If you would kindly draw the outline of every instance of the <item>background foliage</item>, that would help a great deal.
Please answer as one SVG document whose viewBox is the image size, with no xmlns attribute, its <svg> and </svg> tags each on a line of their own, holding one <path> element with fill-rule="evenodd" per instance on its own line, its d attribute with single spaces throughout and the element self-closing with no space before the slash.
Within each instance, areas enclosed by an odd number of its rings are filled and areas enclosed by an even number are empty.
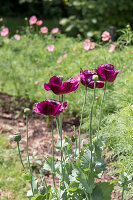
<svg viewBox="0 0 133 200">
<path fill-rule="evenodd" d="M 2 16 L 20 16 L 24 17 L 27 16 L 29 17 L 34 14 L 38 17 L 42 17 L 44 19 L 51 19 L 56 18 L 61 20 L 60 23 L 64 26 L 63 29 L 67 34 L 75 36 L 79 32 L 82 36 L 95 37 L 97 33 L 109 28 L 109 26 L 113 26 L 117 29 L 124 27 L 129 23 L 129 24 L 133 25 L 133 1 L 129 0 L 126 1 L 122 0 L 114 0 L 110 1 L 106 0 L 53 0 L 16 0 L 12 1 L 8 0 L 6 1 L 2 0 L 1 4 L 4 5 L 0 7 L 0 12 Z"/>
</svg>

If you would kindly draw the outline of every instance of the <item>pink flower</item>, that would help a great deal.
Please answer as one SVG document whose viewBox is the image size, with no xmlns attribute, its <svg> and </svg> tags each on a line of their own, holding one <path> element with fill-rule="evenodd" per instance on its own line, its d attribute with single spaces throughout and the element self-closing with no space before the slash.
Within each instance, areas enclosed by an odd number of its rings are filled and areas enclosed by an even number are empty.
<svg viewBox="0 0 133 200">
<path fill-rule="evenodd" d="M 14 37 L 16 40 L 20 40 L 20 35 L 19 34 L 15 34 Z"/>
<path fill-rule="evenodd" d="M 90 41 L 91 40 L 86 39 L 83 46 L 85 50 L 94 49 L 95 47 L 95 43 Z"/>
<path fill-rule="evenodd" d="M 108 41 L 110 38 L 111 37 L 109 32 L 105 31 L 102 33 L 102 41 Z"/>
<path fill-rule="evenodd" d="M 113 44 L 111 44 L 110 47 L 109 52 L 113 52 L 115 50 L 116 46 Z"/>
<path fill-rule="evenodd" d="M 64 54 L 64 58 L 67 58 L 67 54 Z"/>
<path fill-rule="evenodd" d="M 39 26 L 40 26 L 44 23 L 42 22 L 44 21 L 40 20 L 35 23 Z"/>
<path fill-rule="evenodd" d="M 73 50 L 76 54 L 78 52 L 76 47 L 74 47 Z"/>
<path fill-rule="evenodd" d="M 36 85 L 40 84 L 39 83 L 38 79 L 37 82 L 36 80 L 34 84 Z"/>
<path fill-rule="evenodd" d="M 60 28 L 55 27 L 57 28 L 53 28 L 51 31 L 51 33 L 55 34 L 58 33 L 59 29 Z"/>
<path fill-rule="evenodd" d="M 62 62 L 62 56 L 60 56 L 57 61 L 58 64 Z"/>
<path fill-rule="evenodd" d="M 53 52 L 55 47 L 54 45 L 49 45 L 45 48 L 50 52 Z"/>
<path fill-rule="evenodd" d="M 30 16 L 29 23 L 31 25 L 36 24 L 37 20 L 37 17 L 36 16 L 32 16 L 31 18 Z"/>
<path fill-rule="evenodd" d="M 4 30 L 3 28 L 0 34 L 2 35 L 0 36 L 7 36 L 9 33 L 9 29 L 8 28 L 4 28 Z"/>
<path fill-rule="evenodd" d="M 40 31 L 42 32 L 40 33 L 45 33 L 43 34 L 48 33 L 48 28 L 46 27 L 41 27 Z"/>
</svg>

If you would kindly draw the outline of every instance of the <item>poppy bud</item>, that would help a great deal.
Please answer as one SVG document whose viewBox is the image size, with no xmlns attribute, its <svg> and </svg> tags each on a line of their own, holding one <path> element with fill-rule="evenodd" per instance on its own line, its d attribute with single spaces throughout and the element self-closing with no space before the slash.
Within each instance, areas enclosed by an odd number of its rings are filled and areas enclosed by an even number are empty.
<svg viewBox="0 0 133 200">
<path fill-rule="evenodd" d="M 25 114 L 28 115 L 30 111 L 30 109 L 29 108 L 25 108 L 24 111 Z"/>
<path fill-rule="evenodd" d="M 20 142 L 21 140 L 21 135 L 19 133 L 15 133 L 17 134 L 14 134 L 13 138 L 15 142 Z"/>
<path fill-rule="evenodd" d="M 75 142 L 77 138 L 75 134 L 74 133 L 71 137 L 71 141 L 74 142 Z"/>
<path fill-rule="evenodd" d="M 40 190 L 40 192 L 43 196 L 45 193 L 45 189 L 46 191 L 45 186 L 43 186 L 39 188 Z"/>
</svg>

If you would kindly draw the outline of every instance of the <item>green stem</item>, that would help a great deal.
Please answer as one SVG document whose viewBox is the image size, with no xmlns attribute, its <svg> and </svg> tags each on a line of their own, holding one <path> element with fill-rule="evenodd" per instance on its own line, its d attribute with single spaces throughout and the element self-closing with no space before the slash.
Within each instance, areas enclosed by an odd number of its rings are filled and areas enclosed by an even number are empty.
<svg viewBox="0 0 133 200">
<path fill-rule="evenodd" d="M 122 199 L 121 200 L 125 199 L 124 198 L 124 189 L 123 187 L 122 194 Z"/>
<path fill-rule="evenodd" d="M 23 163 L 21 154 L 19 146 L 19 142 L 17 142 L 17 144 L 19 155 L 22 166 L 25 172 L 26 174 L 27 172 L 25 168 Z"/>
<path fill-rule="evenodd" d="M 54 186 L 55 188 L 55 184 L 54 171 L 54 140 L 53 127 L 53 117 L 51 117 L 51 122 L 52 136 L 52 173 Z"/>
<path fill-rule="evenodd" d="M 105 95 L 106 88 L 107 82 L 105 82 L 103 96 L 101 101 L 100 110 L 99 118 L 98 125 L 98 130 L 97 137 L 98 137 L 101 123 L 101 117 L 102 111 L 102 107 Z"/>
<path fill-rule="evenodd" d="M 28 114 L 26 114 L 26 127 L 27 141 L 27 155 L 29 168 L 30 173 L 31 177 L 31 187 L 33 195 L 34 197 L 34 194 L 32 182 L 32 176 L 31 169 L 29 156 L 28 145 Z"/>
<path fill-rule="evenodd" d="M 80 137 L 81 133 L 81 128 L 83 117 L 84 108 L 86 101 L 87 91 L 87 87 L 85 87 L 85 92 L 83 104 L 82 108 L 80 121 L 79 132 L 79 153 L 80 151 L 80 144 L 81 138 L 80 140 L 81 135 Z"/>
<path fill-rule="evenodd" d="M 93 110 L 95 98 L 95 91 L 96 85 L 96 81 L 94 81 L 93 97 L 91 108 L 90 117 L 90 132 L 89 130 L 90 134 L 89 133 L 90 141 L 90 149 L 91 153 L 90 166 L 90 174 L 89 177 L 90 175 L 90 179 L 91 181 L 92 167 L 92 149 L 93 151 L 92 146 L 92 124 Z M 90 200 L 92 200 L 91 193 L 90 195 Z"/>
<path fill-rule="evenodd" d="M 94 83 L 93 96 L 93 98 L 91 107 L 90 118 L 90 135 L 89 133 L 90 141 L 91 155 L 90 165 L 91 173 L 92 171 L 92 117 L 94 104 L 95 98 L 95 94 L 96 80 Z"/>
<path fill-rule="evenodd" d="M 62 139 L 62 112 L 59 117 L 60 117 L 59 124 L 60 122 L 59 126 L 60 124 L 60 133 L 61 147 L 61 170 L 63 181 L 64 181 L 63 167 L 63 151 L 62 146 L 63 148 Z M 63 94 L 62 96 L 62 103 L 63 101 Z"/>
</svg>

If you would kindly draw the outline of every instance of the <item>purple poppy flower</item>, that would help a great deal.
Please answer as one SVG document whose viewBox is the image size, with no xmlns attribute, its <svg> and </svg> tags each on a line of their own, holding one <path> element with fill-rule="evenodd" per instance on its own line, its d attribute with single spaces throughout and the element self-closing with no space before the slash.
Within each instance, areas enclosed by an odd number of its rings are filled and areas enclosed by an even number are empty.
<svg viewBox="0 0 133 200">
<path fill-rule="evenodd" d="M 79 85 L 79 81 L 77 79 L 73 78 L 71 78 L 66 81 L 62 83 L 62 81 L 61 77 L 56 76 L 52 76 L 54 77 L 50 78 L 49 83 L 45 83 L 44 86 L 45 90 L 51 90 L 57 95 L 69 93 L 76 90 L 77 89 Z"/>
<path fill-rule="evenodd" d="M 83 71 L 81 67 L 80 72 L 80 78 L 81 82 L 83 85 L 88 87 L 92 89 L 94 88 L 94 83 L 93 76 L 98 74 L 96 74 L 96 73 L 90 70 L 85 70 Z M 96 88 L 103 88 L 104 86 L 104 82 L 100 81 L 96 81 Z"/>
<path fill-rule="evenodd" d="M 67 104 L 67 102 L 65 102 L 61 103 L 61 101 L 57 101 L 52 99 L 48 99 L 39 103 L 35 103 L 34 107 L 34 111 L 37 113 L 40 113 L 45 115 L 54 116 L 58 115 L 66 108 Z"/>
<path fill-rule="evenodd" d="M 98 68 L 94 70 L 96 71 L 96 72 L 99 77 L 100 80 L 102 81 L 109 82 L 113 82 L 115 79 L 119 71 L 123 71 L 121 70 L 116 70 L 115 72 L 114 67 L 114 66 L 110 64 L 102 64 L 96 67 Z"/>
</svg>

